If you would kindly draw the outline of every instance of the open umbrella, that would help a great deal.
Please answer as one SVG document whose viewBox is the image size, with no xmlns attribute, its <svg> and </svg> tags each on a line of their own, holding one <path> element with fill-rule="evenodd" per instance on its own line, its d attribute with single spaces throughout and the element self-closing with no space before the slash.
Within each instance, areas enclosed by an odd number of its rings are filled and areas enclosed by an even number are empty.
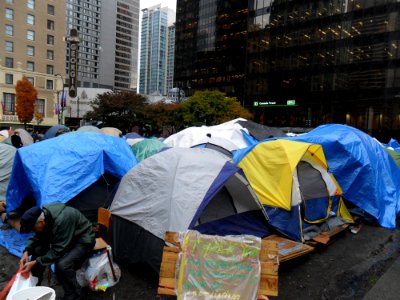
<svg viewBox="0 0 400 300">
<path fill-rule="evenodd" d="M 132 149 L 136 157 L 139 161 L 141 161 L 157 153 L 162 149 L 168 147 L 167 145 L 162 142 L 159 141 L 154 139 L 145 139 L 131 146 Z"/>
<path fill-rule="evenodd" d="M 22 142 L 23 146 L 27 146 L 33 144 L 34 141 L 33 140 L 32 136 L 26 130 L 22 128 L 17 128 L 19 129 L 15 129 L 15 132 L 18 132 Z"/>
<path fill-rule="evenodd" d="M 52 138 L 56 136 L 58 132 L 62 132 L 63 133 L 71 131 L 69 129 L 69 128 L 64 125 L 58 124 L 60 125 L 55 125 L 48 129 L 45 134 L 44 137 L 44 139 L 47 139 Z"/>
<path fill-rule="evenodd" d="M 102 133 L 100 129 L 98 127 L 91 125 L 85 125 L 87 126 L 83 126 L 77 129 L 77 132 L 89 132 Z"/>
<path fill-rule="evenodd" d="M 122 132 L 118 129 L 114 127 L 104 127 L 100 129 L 103 134 L 113 136 L 119 137 L 122 136 Z"/>
</svg>

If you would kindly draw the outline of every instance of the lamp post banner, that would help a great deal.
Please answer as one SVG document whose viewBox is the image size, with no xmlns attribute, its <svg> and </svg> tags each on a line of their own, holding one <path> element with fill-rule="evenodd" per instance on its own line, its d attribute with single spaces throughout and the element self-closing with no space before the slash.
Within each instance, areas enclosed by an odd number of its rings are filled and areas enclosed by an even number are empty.
<svg viewBox="0 0 400 300">
<path fill-rule="evenodd" d="M 64 107 L 62 108 L 66 107 L 66 91 L 64 90 L 62 91 L 61 100 L 61 107 Z"/>
</svg>

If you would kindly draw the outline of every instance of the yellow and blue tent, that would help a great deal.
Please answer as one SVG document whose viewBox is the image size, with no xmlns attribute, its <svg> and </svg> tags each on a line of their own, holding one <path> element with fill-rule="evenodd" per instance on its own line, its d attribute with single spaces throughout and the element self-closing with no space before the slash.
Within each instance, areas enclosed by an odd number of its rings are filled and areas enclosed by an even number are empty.
<svg viewBox="0 0 400 300">
<path fill-rule="evenodd" d="M 322 146 L 318 144 L 306 143 L 280 139 L 264 141 L 242 150 L 238 150 L 234 155 L 234 162 L 241 168 L 264 207 L 268 215 L 270 224 L 279 231 L 296 240 L 304 241 L 303 229 L 313 224 L 322 223 L 327 220 L 330 216 L 335 215 L 351 222 L 351 217 L 346 208 L 341 197 L 342 191 L 332 174 L 328 172 L 328 167 Z"/>
</svg>

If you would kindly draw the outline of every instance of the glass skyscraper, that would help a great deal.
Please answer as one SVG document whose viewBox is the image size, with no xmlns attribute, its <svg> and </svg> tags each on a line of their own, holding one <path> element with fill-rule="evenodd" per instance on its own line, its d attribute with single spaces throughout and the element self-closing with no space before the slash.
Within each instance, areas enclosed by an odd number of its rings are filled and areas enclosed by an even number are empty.
<svg viewBox="0 0 400 300">
<path fill-rule="evenodd" d="M 139 80 L 139 93 L 149 95 L 167 95 L 168 91 L 167 89 L 168 67 L 171 67 L 168 63 L 172 52 L 173 55 L 174 48 L 168 43 L 174 39 L 168 35 L 174 34 L 174 31 L 170 31 L 169 28 L 175 20 L 175 13 L 167 7 L 161 7 L 161 5 L 157 5 L 142 10 L 143 14 L 142 18 L 141 31 L 140 67 Z"/>
<path fill-rule="evenodd" d="M 273 126 L 315 126 L 327 123 L 339 123 L 351 125 L 377 135 L 387 130 L 400 131 L 400 15 L 400 2 L 393 0 L 329 0 L 316 1 L 262 0 L 236 1 L 200 0 L 187 2 L 178 0 L 176 31 L 175 79 L 184 87 L 188 82 L 193 89 L 218 89 L 238 98 L 243 105 L 255 113 L 256 121 Z"/>
</svg>

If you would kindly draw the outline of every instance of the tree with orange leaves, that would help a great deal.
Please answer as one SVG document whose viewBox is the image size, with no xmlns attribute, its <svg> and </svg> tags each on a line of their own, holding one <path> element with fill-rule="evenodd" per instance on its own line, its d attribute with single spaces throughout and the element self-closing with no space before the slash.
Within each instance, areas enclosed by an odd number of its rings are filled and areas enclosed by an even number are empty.
<svg viewBox="0 0 400 300">
<path fill-rule="evenodd" d="M 23 79 L 17 81 L 15 89 L 16 91 L 16 111 L 19 121 L 24 124 L 25 128 L 27 123 L 31 122 L 34 116 L 34 110 L 35 102 L 37 98 L 37 92 L 32 83 L 25 77 L 21 78 Z"/>
</svg>

